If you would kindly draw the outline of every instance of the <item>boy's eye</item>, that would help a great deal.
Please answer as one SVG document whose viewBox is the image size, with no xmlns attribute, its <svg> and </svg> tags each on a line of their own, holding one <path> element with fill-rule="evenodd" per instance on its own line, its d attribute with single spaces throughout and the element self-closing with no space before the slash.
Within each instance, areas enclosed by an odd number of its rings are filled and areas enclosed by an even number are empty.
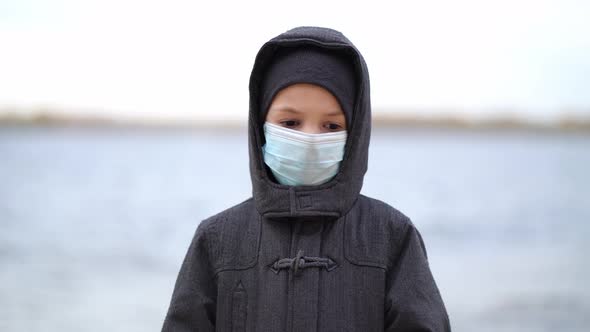
<svg viewBox="0 0 590 332">
<path fill-rule="evenodd" d="M 339 130 L 343 127 L 336 123 L 328 123 L 326 126 L 327 129 L 332 130 Z"/>
<path fill-rule="evenodd" d="M 282 121 L 281 124 L 286 127 L 294 127 L 298 125 L 299 124 L 298 121 L 294 120 L 285 120 L 287 121 Z"/>
</svg>

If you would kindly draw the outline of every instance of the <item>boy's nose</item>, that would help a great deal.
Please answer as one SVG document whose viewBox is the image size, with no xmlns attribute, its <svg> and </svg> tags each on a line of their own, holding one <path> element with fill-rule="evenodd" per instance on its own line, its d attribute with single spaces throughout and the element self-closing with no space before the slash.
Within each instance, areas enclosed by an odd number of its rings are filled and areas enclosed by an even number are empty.
<svg viewBox="0 0 590 332">
<path fill-rule="evenodd" d="M 305 124 L 300 130 L 303 132 L 311 134 L 317 134 L 322 133 L 322 130 L 321 125 L 313 124 Z"/>
</svg>

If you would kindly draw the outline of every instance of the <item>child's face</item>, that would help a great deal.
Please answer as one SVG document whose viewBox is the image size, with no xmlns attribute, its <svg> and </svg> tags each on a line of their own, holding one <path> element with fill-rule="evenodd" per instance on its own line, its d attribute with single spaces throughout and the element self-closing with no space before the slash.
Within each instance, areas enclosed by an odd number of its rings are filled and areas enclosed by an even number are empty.
<svg viewBox="0 0 590 332">
<path fill-rule="evenodd" d="M 345 116 L 336 97 L 327 90 L 317 85 L 304 83 L 297 83 L 289 86 L 279 91 L 273 100 L 269 108 L 266 118 L 267 122 L 307 133 L 316 134 L 346 130 L 346 121 Z"/>
</svg>

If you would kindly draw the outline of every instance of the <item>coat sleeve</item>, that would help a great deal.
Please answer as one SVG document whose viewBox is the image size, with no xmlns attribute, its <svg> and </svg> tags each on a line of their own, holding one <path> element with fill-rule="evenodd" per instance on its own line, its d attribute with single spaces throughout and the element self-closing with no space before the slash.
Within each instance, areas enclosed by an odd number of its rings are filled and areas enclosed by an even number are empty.
<svg viewBox="0 0 590 332">
<path fill-rule="evenodd" d="M 407 226 L 402 246 L 398 256 L 392 267 L 387 273 L 387 283 L 385 307 L 385 332 L 450 332 L 450 322 L 443 301 L 428 264 L 427 255 L 421 235 L 410 221 Z"/>
<path fill-rule="evenodd" d="M 177 278 L 168 311 L 163 324 L 162 332 L 185 332 L 192 331 L 207 332 L 215 330 L 216 308 L 216 286 L 209 258 L 209 252 L 207 243 L 205 237 L 205 228 L 202 222 L 197 229 L 184 259 Z"/>
</svg>

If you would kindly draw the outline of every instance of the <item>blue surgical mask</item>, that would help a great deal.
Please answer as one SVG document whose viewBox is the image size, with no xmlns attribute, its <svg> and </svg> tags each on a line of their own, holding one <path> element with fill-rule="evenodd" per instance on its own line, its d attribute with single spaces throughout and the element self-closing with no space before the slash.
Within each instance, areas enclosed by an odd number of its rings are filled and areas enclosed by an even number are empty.
<svg viewBox="0 0 590 332">
<path fill-rule="evenodd" d="M 292 186 L 307 185 L 319 185 L 327 182 L 338 173 L 340 164 L 343 158 L 347 135 L 346 131 L 342 131 L 318 134 L 311 134 L 287 128 L 267 122 L 264 123 L 264 131 L 266 143 L 262 148 L 264 160 L 279 183 Z"/>
</svg>

